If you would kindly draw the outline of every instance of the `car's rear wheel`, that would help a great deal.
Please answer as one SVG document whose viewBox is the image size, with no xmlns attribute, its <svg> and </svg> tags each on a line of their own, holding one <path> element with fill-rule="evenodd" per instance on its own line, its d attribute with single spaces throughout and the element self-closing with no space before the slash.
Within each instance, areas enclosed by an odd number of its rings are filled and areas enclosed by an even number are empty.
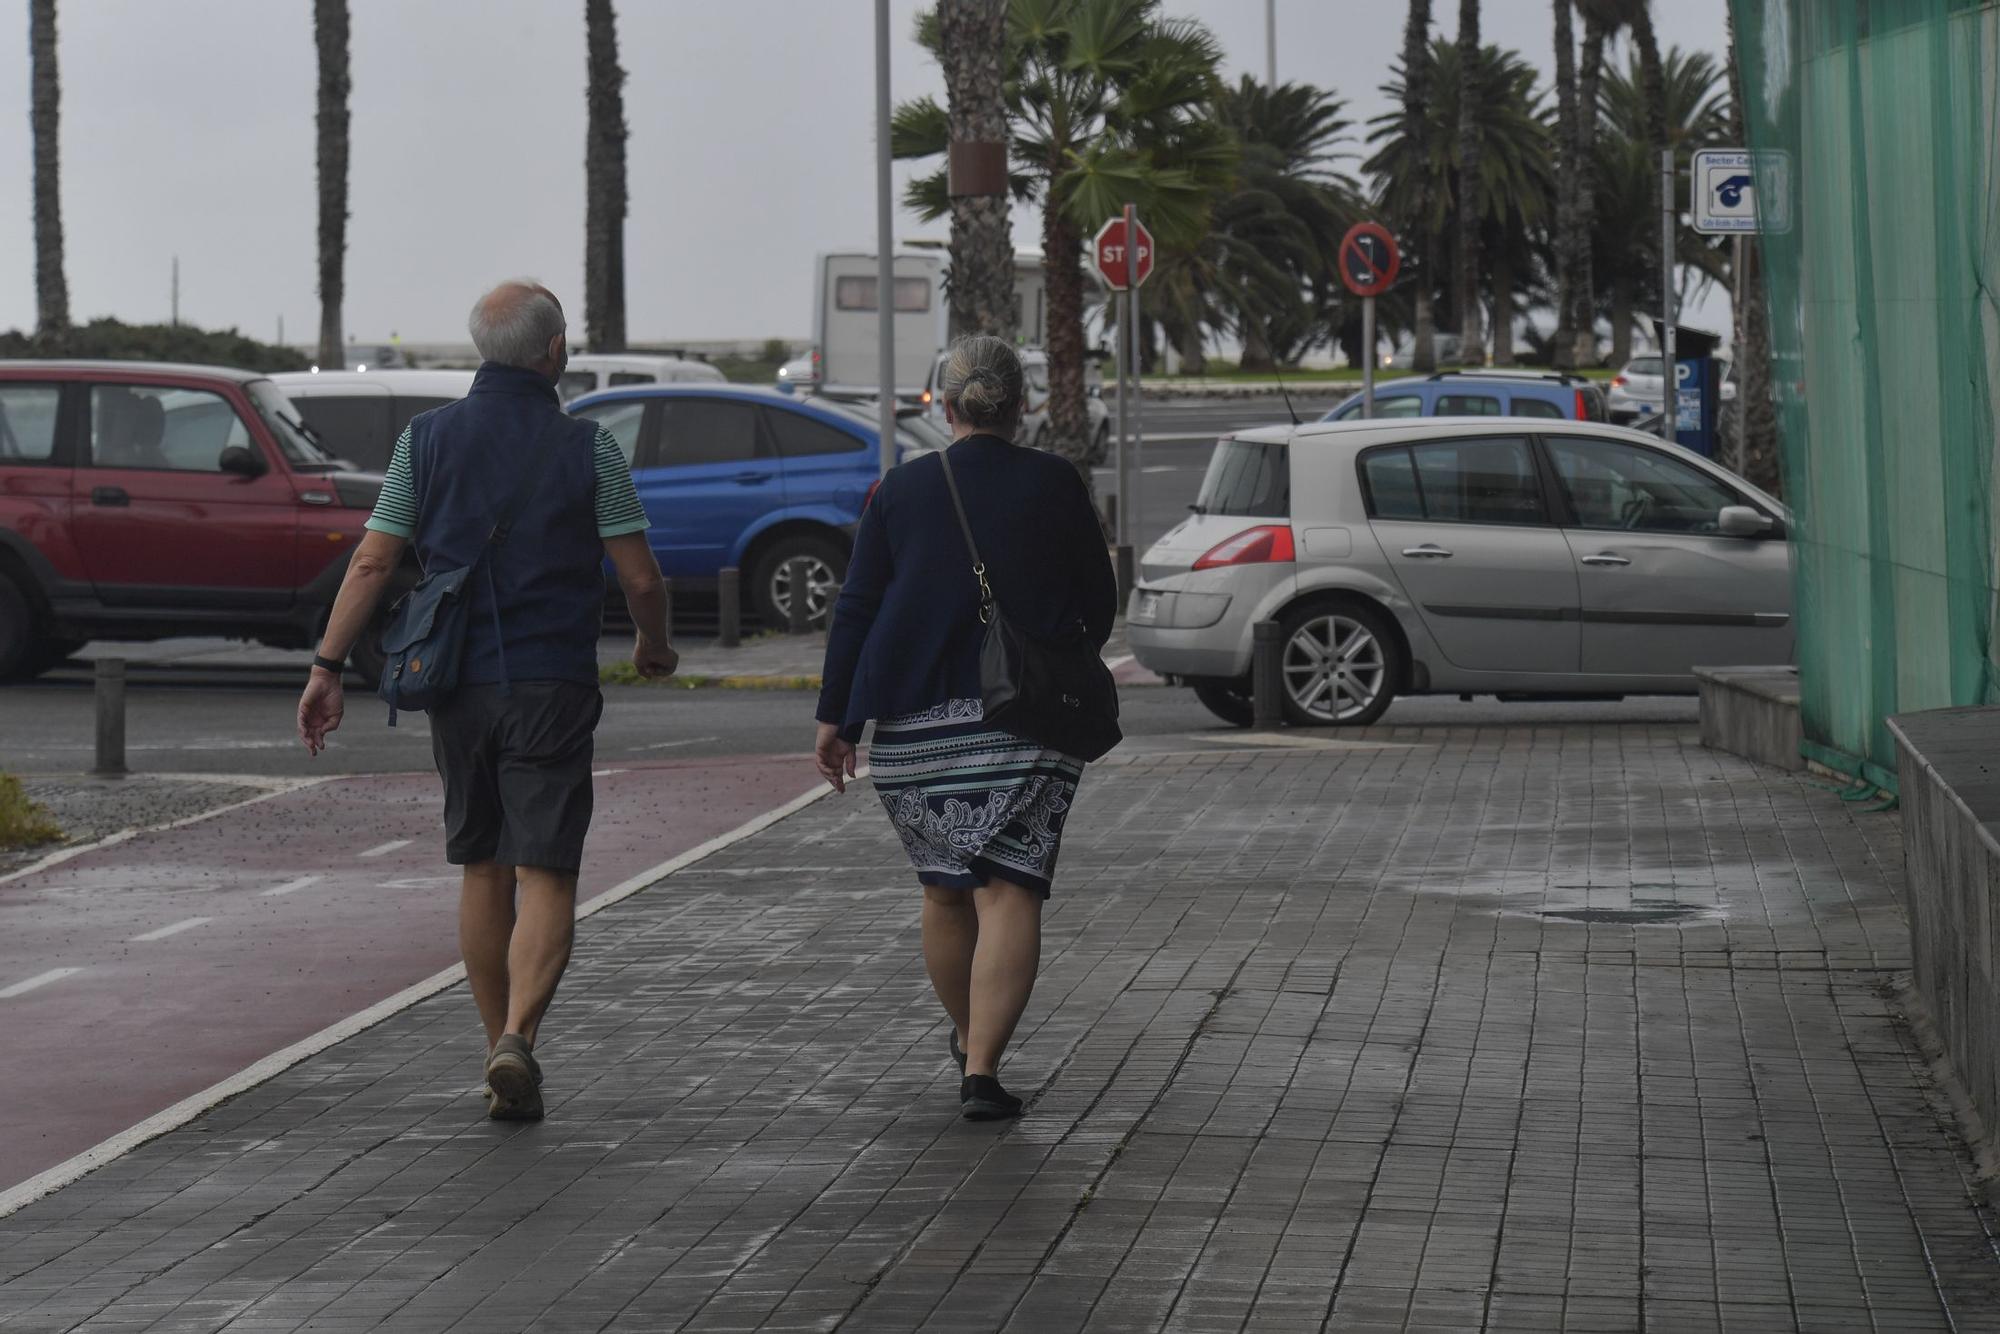
<svg viewBox="0 0 2000 1334">
<path fill-rule="evenodd" d="M 1199 678 L 1193 682 L 1194 692 L 1198 700 L 1218 718 L 1234 727 L 1247 728 L 1254 722 L 1254 707 L 1250 680 L 1246 678 L 1218 678 Z"/>
<path fill-rule="evenodd" d="M 42 660 L 42 646 L 38 636 L 33 608 L 20 588 L 8 577 L 0 574 L 0 681 L 24 680 L 38 674 L 50 665 Z"/>
<path fill-rule="evenodd" d="M 793 593 L 792 560 L 805 561 L 804 576 L 807 622 L 823 629 L 829 622 L 836 591 L 846 572 L 847 553 L 832 539 L 805 534 L 780 538 L 759 557 L 753 572 L 751 596 L 757 614 L 767 627 L 781 630 L 789 624 Z"/>
<path fill-rule="evenodd" d="M 1281 659 L 1282 702 L 1289 722 L 1298 726 L 1364 726 L 1377 721 L 1393 701 L 1397 684 L 1404 679 L 1404 651 L 1386 614 L 1357 602 L 1319 602 L 1295 608 L 1284 617 Z"/>
</svg>

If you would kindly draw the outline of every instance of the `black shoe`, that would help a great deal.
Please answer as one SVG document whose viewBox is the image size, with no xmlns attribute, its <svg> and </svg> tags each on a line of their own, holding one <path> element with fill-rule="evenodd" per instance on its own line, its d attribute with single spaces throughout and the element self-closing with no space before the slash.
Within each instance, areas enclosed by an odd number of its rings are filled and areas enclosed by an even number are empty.
<svg viewBox="0 0 2000 1334">
<path fill-rule="evenodd" d="M 960 1047 L 954 1026 L 950 1031 L 948 1037 L 950 1054 L 963 1078 L 965 1073 L 967 1059 L 965 1053 Z"/>
<path fill-rule="evenodd" d="M 1010 1119 L 1021 1115 L 1023 1105 L 1021 1099 L 1006 1092 L 995 1077 L 983 1075 L 968 1075 L 963 1079 L 961 1087 L 961 1113 L 963 1118 L 970 1121 L 984 1121 Z"/>
</svg>

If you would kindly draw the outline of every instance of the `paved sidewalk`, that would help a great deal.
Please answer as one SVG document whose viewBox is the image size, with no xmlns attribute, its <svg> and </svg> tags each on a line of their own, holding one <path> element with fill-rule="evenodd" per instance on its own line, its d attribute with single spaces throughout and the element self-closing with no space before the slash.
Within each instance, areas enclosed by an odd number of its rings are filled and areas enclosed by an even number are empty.
<svg viewBox="0 0 2000 1334">
<path fill-rule="evenodd" d="M 1035 1098 L 1027 1119 L 1000 1129 L 957 1122 L 945 1033 L 916 954 L 916 896 L 893 838 L 868 795 L 827 800 L 590 920 L 550 1026 L 548 1123 L 509 1129 L 479 1119 L 476 1022 L 462 991 L 426 1002 L 0 1223 L 0 1329 L 916 1331 L 2000 1330 L 2000 1267 L 1966 1154 L 1895 1010 L 1906 936 L 1893 896 L 1901 860 L 1894 817 L 1862 813 L 1811 784 L 1699 750 L 1684 729 L 1604 728 L 1380 734 L 1372 743 L 1136 755 L 1089 775 L 1050 913 L 1044 975 L 1008 1075 Z"/>
</svg>

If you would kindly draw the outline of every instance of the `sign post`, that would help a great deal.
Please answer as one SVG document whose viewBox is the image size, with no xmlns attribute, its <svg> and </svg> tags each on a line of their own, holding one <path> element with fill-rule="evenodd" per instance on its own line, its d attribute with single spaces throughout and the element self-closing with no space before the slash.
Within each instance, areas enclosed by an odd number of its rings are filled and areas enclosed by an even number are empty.
<svg viewBox="0 0 2000 1334">
<path fill-rule="evenodd" d="M 1137 288 L 1149 277 L 1154 265 L 1154 247 L 1152 235 L 1137 218 L 1133 206 L 1127 204 L 1121 216 L 1108 220 L 1094 237 L 1091 252 L 1093 262 L 1108 288 L 1122 295 L 1113 323 L 1119 382 L 1119 419 L 1116 463 L 1117 541 L 1122 550 L 1130 548 L 1133 519 L 1130 434 L 1138 415 L 1136 402 L 1137 382 L 1135 355 L 1137 344 Z"/>
<path fill-rule="evenodd" d="M 1393 237 L 1382 225 L 1371 222 L 1354 224 L 1344 236 L 1339 249 L 1340 271 L 1346 286 L 1363 300 L 1363 418 L 1373 418 L 1374 408 L 1375 334 L 1375 298 L 1393 285 L 1400 266 L 1400 254 Z"/>
<path fill-rule="evenodd" d="M 1737 332 L 1741 337 L 1743 304 L 1750 297 L 1743 280 L 1746 238 L 1767 231 L 1783 233 L 1790 229 L 1790 173 L 1788 156 L 1780 151 L 1753 152 L 1741 149 L 1711 149 L 1695 152 L 1691 166 L 1690 189 L 1692 224 L 1698 234 L 1733 236 L 1732 293 Z M 1731 435 L 1732 465 L 1740 474 L 1747 464 L 1747 407 L 1739 389 L 1739 403 Z M 1747 375 L 1739 373 L 1739 386 L 1748 383 Z M 1736 350 L 1741 365 L 1742 348 Z"/>
<path fill-rule="evenodd" d="M 1676 441 L 1679 416 L 1680 379 L 1675 351 L 1676 293 L 1674 289 L 1677 174 L 1674 149 L 1668 148 L 1661 151 L 1662 275 L 1663 322 L 1662 327 L 1662 368 L 1665 391 L 1661 425 L 1662 440 L 1671 443 Z"/>
</svg>

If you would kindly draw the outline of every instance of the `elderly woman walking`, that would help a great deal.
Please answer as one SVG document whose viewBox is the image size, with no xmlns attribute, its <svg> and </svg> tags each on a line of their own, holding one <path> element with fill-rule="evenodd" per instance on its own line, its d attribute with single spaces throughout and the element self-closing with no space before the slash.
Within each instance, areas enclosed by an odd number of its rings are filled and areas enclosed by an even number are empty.
<svg viewBox="0 0 2000 1334">
<path fill-rule="evenodd" d="M 944 403 L 955 441 L 947 451 L 910 462 L 889 473 L 865 511 L 828 640 L 816 749 L 818 771 L 839 791 L 853 775 L 863 723 L 877 723 L 869 758 L 873 782 L 923 884 L 922 938 L 929 979 L 953 1024 L 949 1050 L 962 1071 L 961 1111 L 970 1120 L 1018 1116 L 1022 1104 L 997 1079 L 1002 1054 L 1030 998 L 1039 962 L 1041 910 L 1054 878 L 1061 836 L 1083 771 L 1084 760 L 989 723 L 983 712 L 980 655 L 986 620 L 996 607 L 1028 636 L 1098 653 L 1112 630 L 1117 600 L 1115 578 L 1087 488 L 1068 461 L 1010 443 L 1024 408 L 1023 369 L 1011 346 L 981 335 L 954 343 L 943 379 Z"/>
</svg>

